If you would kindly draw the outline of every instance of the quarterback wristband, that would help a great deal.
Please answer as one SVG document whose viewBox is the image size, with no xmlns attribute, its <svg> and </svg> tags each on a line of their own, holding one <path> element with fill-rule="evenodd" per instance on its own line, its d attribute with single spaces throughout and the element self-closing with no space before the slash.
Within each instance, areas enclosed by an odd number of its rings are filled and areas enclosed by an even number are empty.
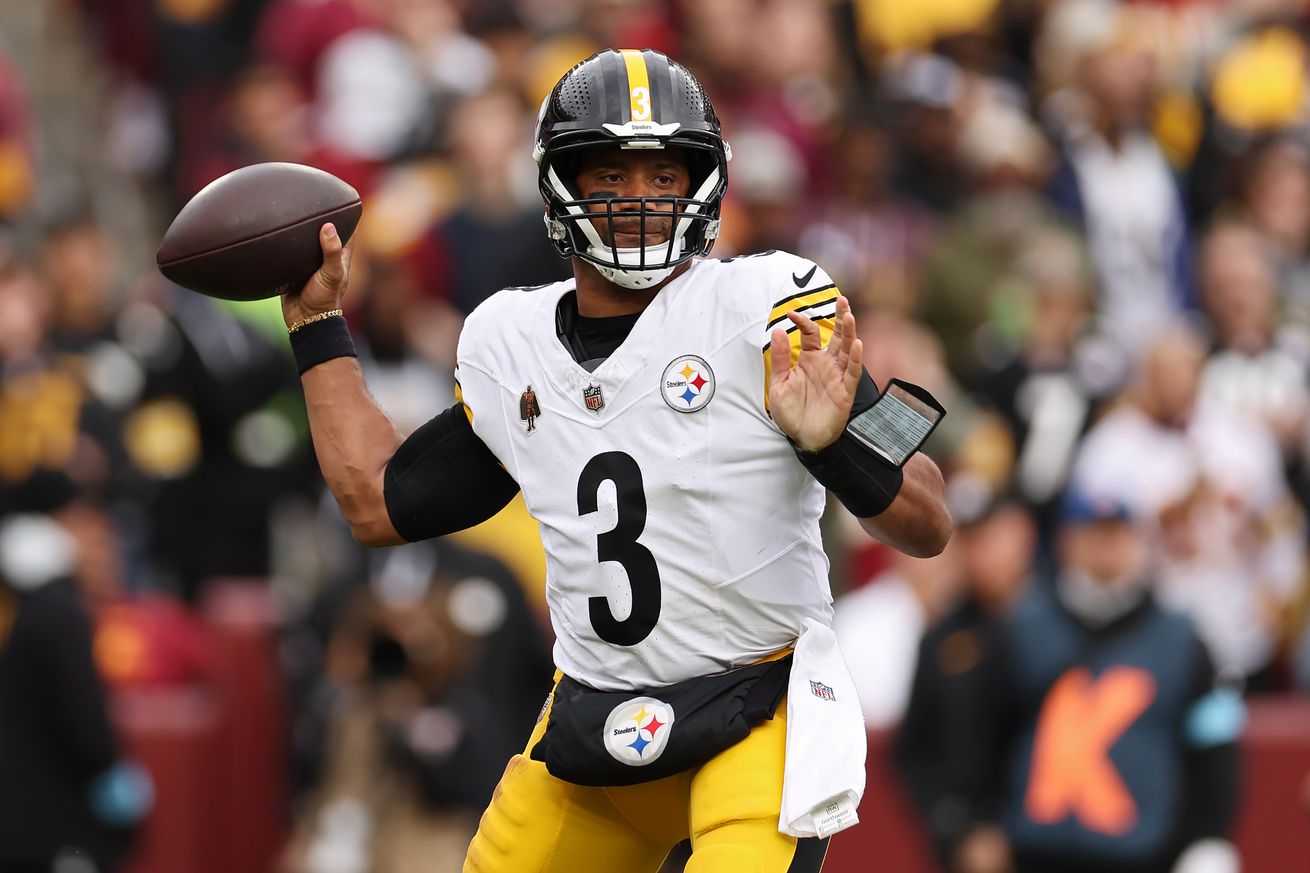
<svg viewBox="0 0 1310 873">
<path fill-rule="evenodd" d="M 855 517 L 864 518 L 876 516 L 888 508 L 894 500 L 903 483 L 903 473 L 900 467 L 882 463 L 860 445 L 849 431 L 844 431 L 833 444 L 815 453 L 796 449 L 796 456 L 816 480 L 827 488 Z"/>
<path fill-rule="evenodd" d="M 798 458 L 817 480 L 824 485 L 857 517 L 866 518 L 879 514 L 893 502 L 903 483 L 903 466 L 924 443 L 945 414 L 945 410 L 928 391 L 919 386 L 893 379 L 877 401 L 850 419 L 845 430 L 833 444 L 815 454 L 796 449 Z"/>
<path fill-rule="evenodd" d="M 946 413 L 944 408 L 925 388 L 893 378 L 886 389 L 872 406 L 851 418 L 845 432 L 886 464 L 900 468 L 923 445 Z"/>
<path fill-rule="evenodd" d="M 302 374 L 312 367 L 338 357 L 358 357 L 345 318 L 339 314 L 328 318 L 305 323 L 289 334 L 289 338 L 298 373 Z"/>
</svg>

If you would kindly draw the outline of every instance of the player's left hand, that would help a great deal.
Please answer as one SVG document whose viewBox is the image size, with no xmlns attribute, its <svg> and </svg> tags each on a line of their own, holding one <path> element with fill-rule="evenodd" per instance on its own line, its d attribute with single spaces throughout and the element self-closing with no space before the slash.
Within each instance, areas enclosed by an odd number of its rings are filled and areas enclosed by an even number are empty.
<svg viewBox="0 0 1310 873">
<path fill-rule="evenodd" d="M 823 349 L 819 327 L 809 318 L 793 311 L 786 315 L 798 328 L 802 336 L 801 349 L 795 364 L 791 365 L 789 342 L 785 331 L 777 327 L 770 336 L 771 379 L 769 387 L 770 412 L 776 424 L 804 451 L 816 452 L 832 444 L 845 429 L 862 371 L 862 341 L 856 336 L 855 321 L 848 301 L 844 296 L 837 299 L 835 326 L 827 347 Z"/>
</svg>

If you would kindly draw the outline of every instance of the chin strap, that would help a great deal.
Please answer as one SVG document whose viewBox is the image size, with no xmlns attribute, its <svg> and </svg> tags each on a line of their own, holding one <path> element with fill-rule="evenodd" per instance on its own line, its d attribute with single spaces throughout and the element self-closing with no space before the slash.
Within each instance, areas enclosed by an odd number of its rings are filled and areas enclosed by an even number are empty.
<svg viewBox="0 0 1310 873">
<path fill-rule="evenodd" d="M 669 267 L 656 270 L 633 270 L 602 266 L 593 264 L 602 277 L 614 284 L 630 290 L 643 290 L 653 287 L 668 278 L 673 272 L 676 267 Z"/>
</svg>

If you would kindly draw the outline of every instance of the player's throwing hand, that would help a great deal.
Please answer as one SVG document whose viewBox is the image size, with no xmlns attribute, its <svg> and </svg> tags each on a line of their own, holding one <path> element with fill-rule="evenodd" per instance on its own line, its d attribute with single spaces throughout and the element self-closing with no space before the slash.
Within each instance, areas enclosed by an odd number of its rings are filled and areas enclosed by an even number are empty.
<svg viewBox="0 0 1310 873">
<path fill-rule="evenodd" d="M 285 322 L 290 326 L 315 315 L 340 309 L 348 281 L 351 255 L 351 247 L 345 246 L 332 223 L 326 223 L 320 228 L 319 239 L 323 254 L 323 264 L 301 289 L 282 295 L 281 301 Z"/>
<path fill-rule="evenodd" d="M 809 318 L 796 312 L 788 312 L 787 316 L 802 334 L 801 349 L 794 365 L 790 363 L 790 349 L 786 333 L 781 327 L 772 330 L 770 348 L 772 378 L 769 386 L 770 412 L 776 424 L 804 451 L 816 452 L 834 443 L 846 426 L 862 371 L 862 342 L 856 335 L 855 322 L 848 300 L 844 296 L 837 298 L 835 326 L 826 349 L 822 345 L 819 327 Z"/>
</svg>

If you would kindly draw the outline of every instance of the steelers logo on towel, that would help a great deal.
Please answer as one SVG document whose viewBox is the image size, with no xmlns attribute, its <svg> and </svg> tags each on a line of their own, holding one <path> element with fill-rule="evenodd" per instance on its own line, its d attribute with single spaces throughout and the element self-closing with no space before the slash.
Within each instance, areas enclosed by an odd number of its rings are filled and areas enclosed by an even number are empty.
<svg viewBox="0 0 1310 873">
<path fill-rule="evenodd" d="M 680 412 L 695 412 L 705 407 L 712 398 L 715 388 L 715 377 L 708 363 L 702 358 L 692 355 L 685 355 L 677 358 L 666 367 L 661 378 L 661 393 L 666 403 L 672 408 Z"/>
<path fill-rule="evenodd" d="M 674 720 L 674 712 L 670 705 L 651 697 L 637 697 L 620 704 L 612 710 L 605 723 L 603 740 L 609 754 L 620 762 L 632 766 L 643 766 L 657 759 L 666 748 Z"/>
</svg>

